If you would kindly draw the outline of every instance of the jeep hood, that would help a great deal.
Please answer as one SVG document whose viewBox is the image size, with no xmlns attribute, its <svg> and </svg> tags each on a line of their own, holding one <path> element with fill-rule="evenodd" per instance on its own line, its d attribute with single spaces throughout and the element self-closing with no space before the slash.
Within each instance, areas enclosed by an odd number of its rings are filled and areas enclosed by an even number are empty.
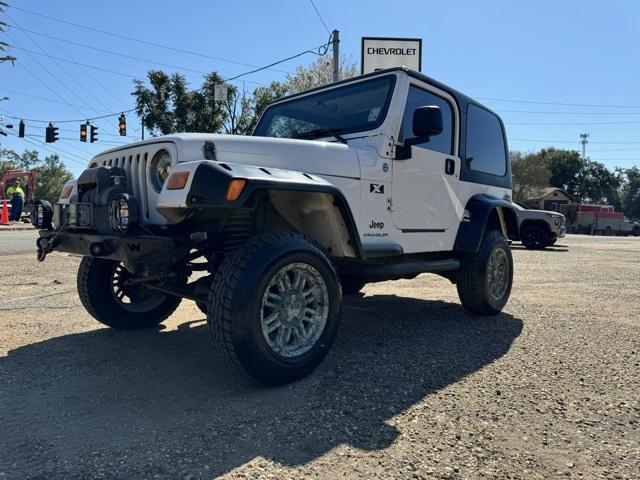
<svg viewBox="0 0 640 480">
<path fill-rule="evenodd" d="M 357 155 L 354 149 L 343 143 L 333 142 L 228 135 L 211 135 L 208 140 L 214 142 L 217 161 L 222 162 L 235 163 L 292 170 L 307 173 L 321 175 L 356 178 L 360 178 L 360 168 Z"/>
<path fill-rule="evenodd" d="M 555 211 L 536 210 L 532 209 L 530 209 L 523 211 L 526 213 L 531 215 L 532 216 L 542 217 L 547 216 L 556 216 L 565 217 L 562 213 Z"/>
<path fill-rule="evenodd" d="M 178 153 L 178 163 L 204 159 L 204 149 L 205 143 L 215 145 L 215 160 L 219 162 L 237 163 L 261 167 L 267 167 L 297 171 L 324 176 L 360 178 L 360 166 L 355 149 L 346 144 L 334 142 L 218 134 L 196 133 L 176 133 L 148 139 L 105 151 L 94 157 L 90 164 L 101 158 L 107 159 L 133 149 L 144 151 L 149 145 L 161 143 L 172 143 L 176 145 Z"/>
</svg>

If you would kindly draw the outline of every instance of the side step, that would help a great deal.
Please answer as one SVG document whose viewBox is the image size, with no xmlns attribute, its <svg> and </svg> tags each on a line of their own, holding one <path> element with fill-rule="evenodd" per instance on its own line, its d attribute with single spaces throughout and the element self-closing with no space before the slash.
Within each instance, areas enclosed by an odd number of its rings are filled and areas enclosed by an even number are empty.
<svg viewBox="0 0 640 480">
<path fill-rule="evenodd" d="M 442 260 L 420 261 L 391 264 L 352 264 L 342 270 L 346 273 L 361 275 L 365 277 L 370 281 L 383 280 L 391 280 L 405 278 L 411 278 L 423 273 L 438 273 L 455 270 L 460 267 L 460 262 L 456 259 L 440 259 Z"/>
</svg>

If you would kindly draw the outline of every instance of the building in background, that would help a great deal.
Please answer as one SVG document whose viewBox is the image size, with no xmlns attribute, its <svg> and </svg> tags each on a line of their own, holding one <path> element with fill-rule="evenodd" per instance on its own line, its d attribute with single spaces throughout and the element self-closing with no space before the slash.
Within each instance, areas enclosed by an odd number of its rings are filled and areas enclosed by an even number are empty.
<svg viewBox="0 0 640 480">
<path fill-rule="evenodd" d="M 559 211 L 560 205 L 564 205 L 576 202 L 575 198 L 562 189 L 554 187 L 549 187 L 542 190 L 539 196 L 536 198 L 529 199 L 524 202 L 526 206 L 533 209 L 555 211 Z"/>
</svg>

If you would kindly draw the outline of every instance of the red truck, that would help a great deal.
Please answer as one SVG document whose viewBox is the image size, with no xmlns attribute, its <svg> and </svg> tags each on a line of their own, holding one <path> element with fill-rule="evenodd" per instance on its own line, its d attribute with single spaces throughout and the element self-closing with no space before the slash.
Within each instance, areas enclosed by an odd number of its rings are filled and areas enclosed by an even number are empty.
<svg viewBox="0 0 640 480">
<path fill-rule="evenodd" d="M 622 212 L 615 212 L 614 207 L 610 205 L 575 204 L 573 205 L 563 205 L 561 209 L 567 218 L 567 230 L 573 233 L 579 233 L 609 235 L 631 235 L 640 236 L 640 224 L 627 219 Z"/>
</svg>

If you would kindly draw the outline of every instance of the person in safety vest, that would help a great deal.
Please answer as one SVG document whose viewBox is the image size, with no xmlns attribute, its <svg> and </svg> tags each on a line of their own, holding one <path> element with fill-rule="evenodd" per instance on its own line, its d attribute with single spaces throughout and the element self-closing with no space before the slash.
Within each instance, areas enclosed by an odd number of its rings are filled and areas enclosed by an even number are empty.
<svg viewBox="0 0 640 480">
<path fill-rule="evenodd" d="M 19 221 L 21 217 L 24 201 L 25 195 L 23 189 L 22 189 L 18 180 L 15 180 L 12 185 L 7 188 L 6 193 L 6 197 L 10 200 L 11 206 L 11 212 L 9 220 L 12 221 Z"/>
</svg>

